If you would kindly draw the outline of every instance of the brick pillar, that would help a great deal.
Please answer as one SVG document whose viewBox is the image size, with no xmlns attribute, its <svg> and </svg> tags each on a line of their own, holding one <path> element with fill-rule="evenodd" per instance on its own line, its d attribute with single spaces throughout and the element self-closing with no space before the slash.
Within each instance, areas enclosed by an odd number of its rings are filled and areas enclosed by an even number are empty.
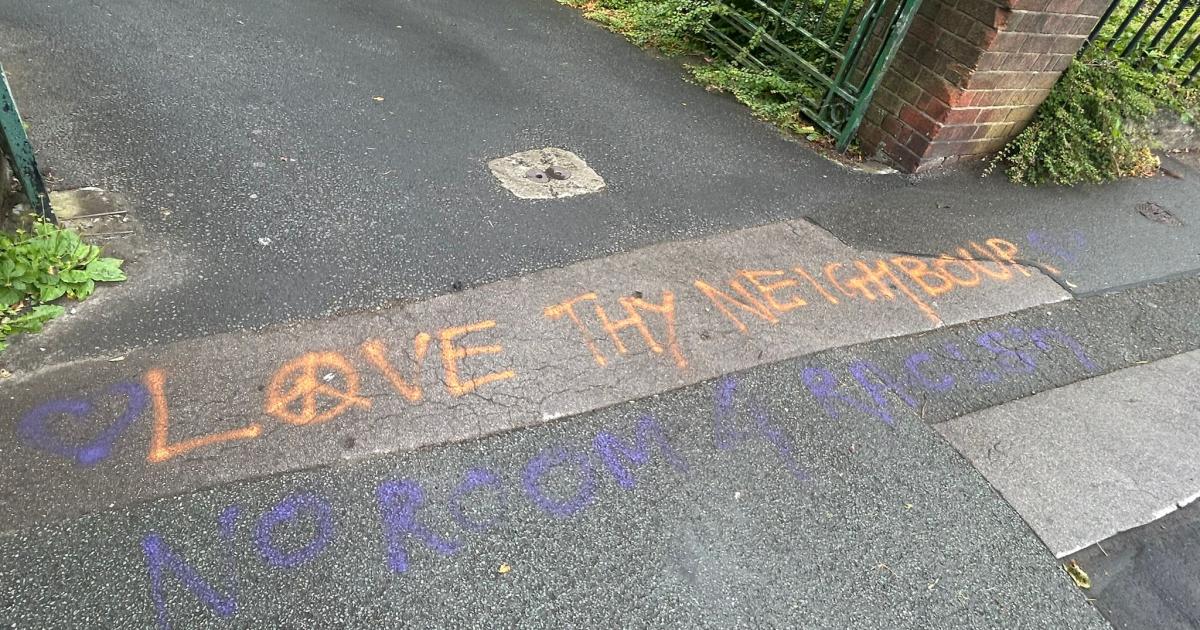
<svg viewBox="0 0 1200 630">
<path fill-rule="evenodd" d="M 1000 148 L 1023 128 L 1082 45 L 1110 0 L 924 0 L 904 42 L 884 77 L 860 129 L 857 140 L 866 155 L 890 161 L 906 171 L 917 172 L 956 161 L 985 155 Z"/>
</svg>

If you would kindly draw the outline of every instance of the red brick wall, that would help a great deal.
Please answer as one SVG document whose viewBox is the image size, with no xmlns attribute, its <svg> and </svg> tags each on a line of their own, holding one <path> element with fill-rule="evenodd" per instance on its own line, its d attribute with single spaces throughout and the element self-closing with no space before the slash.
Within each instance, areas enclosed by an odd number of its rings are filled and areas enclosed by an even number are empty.
<svg viewBox="0 0 1200 630">
<path fill-rule="evenodd" d="M 906 171 L 915 172 L 996 151 L 1023 128 L 1073 58 L 1107 6 L 1110 0 L 924 0 L 907 36 L 882 81 L 857 136 L 865 155 L 888 160 Z"/>
</svg>

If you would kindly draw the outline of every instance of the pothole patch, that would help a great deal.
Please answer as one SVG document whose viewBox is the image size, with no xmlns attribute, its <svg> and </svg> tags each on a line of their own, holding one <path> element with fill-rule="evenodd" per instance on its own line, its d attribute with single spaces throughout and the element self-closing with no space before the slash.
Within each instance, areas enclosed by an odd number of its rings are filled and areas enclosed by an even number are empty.
<svg viewBox="0 0 1200 630">
<path fill-rule="evenodd" d="M 598 192 L 606 186 L 605 181 L 577 155 L 567 150 L 551 147 L 516 153 L 489 161 L 488 166 L 501 185 L 516 196 L 523 199 L 554 199 Z"/>
</svg>

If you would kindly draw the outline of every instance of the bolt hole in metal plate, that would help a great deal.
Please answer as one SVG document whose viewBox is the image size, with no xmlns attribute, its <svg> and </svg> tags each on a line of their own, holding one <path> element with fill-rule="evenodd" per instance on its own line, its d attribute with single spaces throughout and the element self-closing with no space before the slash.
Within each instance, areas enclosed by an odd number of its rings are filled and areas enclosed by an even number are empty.
<svg viewBox="0 0 1200 630">
<path fill-rule="evenodd" d="M 542 183 L 546 183 L 549 181 L 550 177 L 547 172 L 543 171 L 544 170 L 534 168 L 527 171 L 525 177 L 536 182 Z"/>
<path fill-rule="evenodd" d="M 1145 202 L 1134 207 L 1146 218 L 1159 223 L 1172 226 L 1182 226 L 1183 224 L 1181 220 L 1164 207 L 1156 203 L 1150 202 Z"/>
</svg>

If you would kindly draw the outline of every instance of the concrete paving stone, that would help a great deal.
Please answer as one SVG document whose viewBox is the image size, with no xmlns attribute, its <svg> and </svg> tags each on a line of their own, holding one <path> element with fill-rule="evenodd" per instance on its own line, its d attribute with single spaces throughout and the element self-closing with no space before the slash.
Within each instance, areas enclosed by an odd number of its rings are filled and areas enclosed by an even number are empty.
<svg viewBox="0 0 1200 630">
<path fill-rule="evenodd" d="M 1200 497 L 1200 464 L 1194 454 L 1200 447 L 1200 353 L 1192 352 L 1083 381 L 938 424 L 938 430 L 975 465 L 1026 520 L 1057 556 L 1064 556 L 1125 530 L 1142 525 Z"/>
<path fill-rule="evenodd" d="M 551 147 L 520 152 L 489 161 L 489 169 L 501 184 L 516 196 L 523 199 L 557 199 L 598 192 L 606 186 L 603 178 L 572 152 Z"/>
<path fill-rule="evenodd" d="M 911 277 L 899 269 L 935 268 L 938 262 L 851 249 L 807 222 L 794 220 L 705 239 L 666 244 L 504 281 L 393 309 L 298 325 L 262 334 L 229 334 L 128 352 L 115 362 L 103 357 L 24 373 L 0 383 L 4 421 L 0 431 L 0 479 L 22 491 L 0 496 L 0 515 L 8 522 L 44 517 L 59 511 L 141 500 L 195 487 L 466 439 L 572 415 L 683 386 L 735 370 L 889 336 L 900 336 L 1062 300 L 1068 294 L 1037 270 L 984 259 L 955 265 L 965 285 L 923 274 Z"/>
</svg>

